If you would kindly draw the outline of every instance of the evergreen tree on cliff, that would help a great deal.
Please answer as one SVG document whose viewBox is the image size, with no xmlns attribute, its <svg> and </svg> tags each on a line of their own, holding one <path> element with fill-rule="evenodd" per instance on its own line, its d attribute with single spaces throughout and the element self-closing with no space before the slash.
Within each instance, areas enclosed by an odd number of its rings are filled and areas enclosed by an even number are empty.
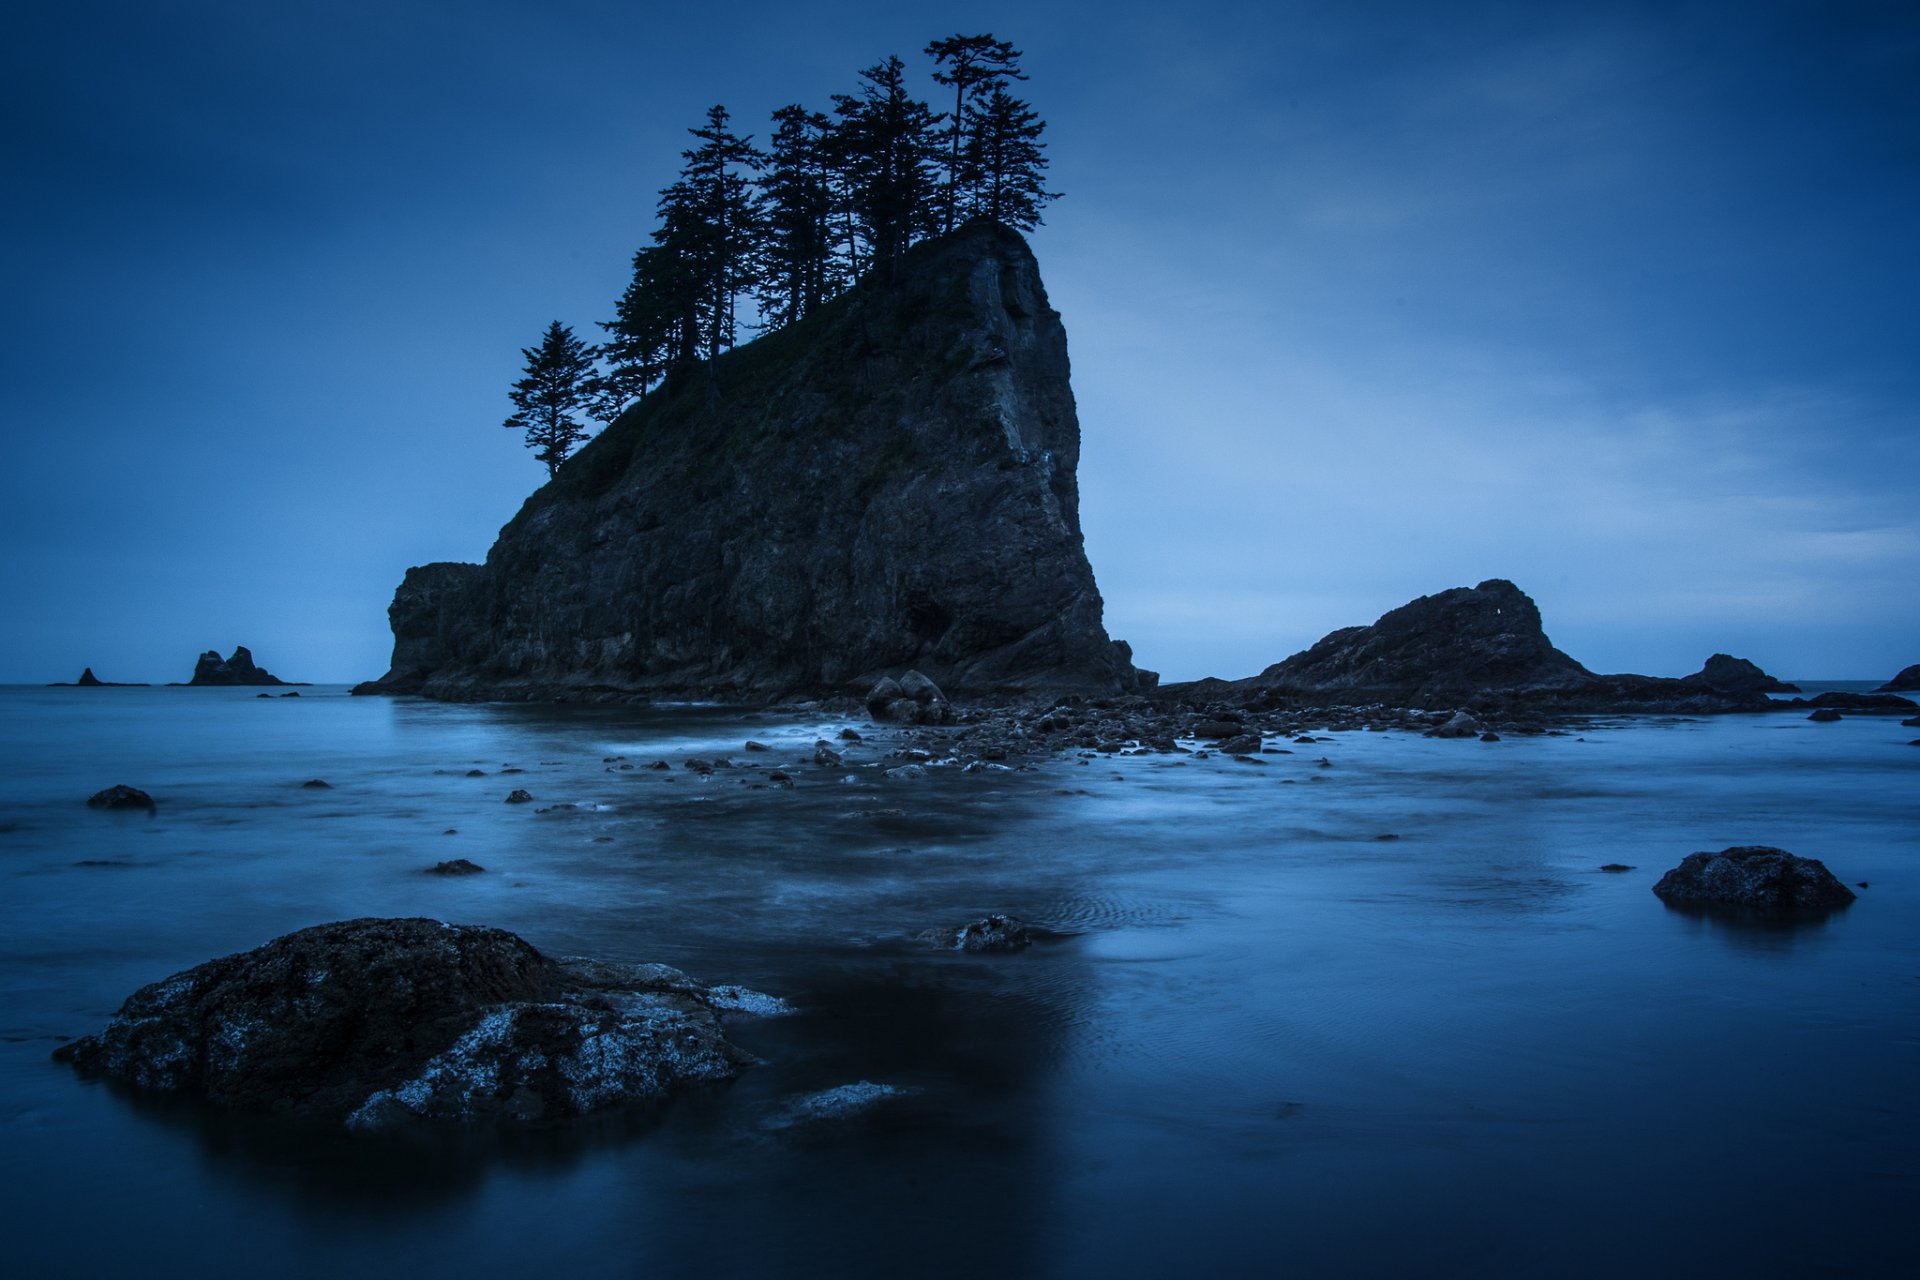
<svg viewBox="0 0 1920 1280">
<path fill-rule="evenodd" d="M 834 94 L 839 155 L 846 171 L 853 214 L 869 246 L 871 264 L 891 273 L 914 239 L 938 228 L 931 163 L 937 152 L 933 129 L 942 118 L 906 91 L 902 60 L 892 56 L 860 73 L 866 83 L 858 96 Z"/>
<path fill-rule="evenodd" d="M 791 104 L 776 111 L 768 167 L 760 182 L 763 215 L 757 298 L 763 321 L 770 327 L 780 327 L 803 318 L 839 291 L 841 281 L 835 263 L 835 192 L 831 136 L 832 122 L 824 114 Z"/>
<path fill-rule="evenodd" d="M 539 347 L 521 350 L 526 360 L 525 374 L 508 393 L 517 411 L 503 423 L 508 429 L 524 430 L 526 447 L 536 450 L 536 458 L 547 465 L 550 478 L 587 432 L 575 416 L 586 408 L 594 393 L 595 370 L 589 348 L 556 319 L 548 328 Z"/>
<path fill-rule="evenodd" d="M 933 77 L 937 83 L 954 89 L 954 105 L 949 117 L 944 159 L 945 181 L 938 198 L 942 229 L 948 232 L 974 210 L 980 173 L 970 163 L 969 141 L 977 127 L 981 103 L 1009 80 L 1026 80 L 1017 63 L 1022 55 L 1007 41 L 996 40 L 990 33 L 972 36 L 956 35 L 929 43 L 924 52 L 936 62 Z"/>
<path fill-rule="evenodd" d="M 996 85 L 989 94 L 969 139 L 967 164 L 978 180 L 974 212 L 1010 227 L 1029 231 L 1042 222 L 1041 210 L 1060 194 L 1045 190 L 1044 175 L 1048 162 L 1040 137 L 1046 125 L 1029 105 Z"/>
</svg>

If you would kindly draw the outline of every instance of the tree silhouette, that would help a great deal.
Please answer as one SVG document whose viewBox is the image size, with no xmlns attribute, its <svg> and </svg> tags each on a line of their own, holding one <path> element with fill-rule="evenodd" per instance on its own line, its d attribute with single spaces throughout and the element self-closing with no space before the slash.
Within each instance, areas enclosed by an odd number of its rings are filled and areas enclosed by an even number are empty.
<svg viewBox="0 0 1920 1280">
<path fill-rule="evenodd" d="M 550 478 L 588 431 L 574 416 L 586 407 L 593 395 L 594 365 L 588 348 L 557 320 L 548 327 L 539 346 L 521 350 L 526 360 L 525 374 L 508 393 L 517 411 L 504 422 L 506 428 L 524 431 L 526 447 L 536 450 L 536 458 L 547 465 Z"/>
<path fill-rule="evenodd" d="M 929 43 L 924 52 L 935 60 L 934 81 L 955 90 L 954 107 L 949 117 L 945 183 L 940 196 L 942 230 L 951 231 L 964 215 L 971 212 L 980 175 L 966 161 L 965 141 L 976 123 L 979 101 L 1010 80 L 1027 80 L 1017 63 L 1022 55 L 1010 42 L 995 39 L 991 34 L 964 36 L 956 35 Z"/>
<path fill-rule="evenodd" d="M 841 119 L 837 132 L 838 154 L 846 170 L 853 212 L 867 240 L 874 265 L 891 271 L 918 234 L 936 225 L 930 203 L 933 186 L 928 162 L 933 154 L 932 129 L 940 119 L 925 103 L 915 99 L 905 89 L 903 62 L 895 55 L 860 73 L 866 83 L 858 96 L 834 94 L 835 110 Z"/>
<path fill-rule="evenodd" d="M 1041 209 L 1060 195 L 1046 190 L 1042 179 L 1048 163 L 1040 137 L 1046 125 L 1027 103 L 1006 93 L 1005 88 L 996 86 L 988 96 L 968 145 L 968 166 L 976 173 L 979 186 L 975 212 L 1007 226 L 1029 231 L 1042 222 Z"/>
</svg>

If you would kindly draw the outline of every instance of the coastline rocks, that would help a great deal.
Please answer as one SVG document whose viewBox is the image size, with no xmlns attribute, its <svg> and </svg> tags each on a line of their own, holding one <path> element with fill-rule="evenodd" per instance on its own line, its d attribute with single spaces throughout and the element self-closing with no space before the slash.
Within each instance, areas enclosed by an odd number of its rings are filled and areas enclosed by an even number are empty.
<svg viewBox="0 0 1920 1280">
<path fill-rule="evenodd" d="M 1830 708 L 1822 708 L 1813 711 L 1805 718 L 1809 721 L 1819 723 L 1828 723 L 1841 721 L 1843 717 L 1840 711 Z"/>
<path fill-rule="evenodd" d="M 304 929 L 251 950 L 205 963 L 135 992 L 103 1030 L 63 1046 L 52 1055 L 83 1072 L 147 1091 L 192 1094 L 229 1109 L 290 1115 L 359 1131 L 421 1122 L 491 1118 L 522 1123 L 550 1121 L 663 1096 L 695 1083 L 730 1079 L 748 1059 L 723 1037 L 716 1008 L 752 1009 L 753 1005 L 667 967 L 550 959 L 506 930 L 417 919 L 357 919 Z"/>
<path fill-rule="evenodd" d="M 1850 904 L 1856 896 L 1818 860 L 1799 856 L 1768 846 L 1735 846 L 1719 852 L 1695 852 L 1658 881 L 1652 891 L 1671 907 L 1725 907 L 1777 916 L 1827 911 Z"/>
<path fill-rule="evenodd" d="M 590 441 L 508 521 L 482 565 L 432 565 L 409 570 L 388 611 L 396 639 L 390 673 L 361 689 L 453 699 L 562 697 L 611 701 L 656 694 L 749 700 L 856 695 L 875 673 L 915 669 L 955 697 L 1065 690 L 1112 694 L 1152 685 L 1102 623 L 1102 602 L 1084 548 L 1077 489 L 1080 431 L 1070 383 L 1066 335 L 1027 243 L 1015 232 L 978 219 L 907 250 L 895 271 L 867 279 L 810 317 L 722 355 L 697 377 L 671 378 Z"/>
<path fill-rule="evenodd" d="M 1426 730 L 1423 735 L 1430 738 L 1453 739 L 1478 738 L 1486 731 L 1480 723 L 1470 715 L 1462 711 L 1457 711 L 1448 719 L 1442 723 Z"/>
<path fill-rule="evenodd" d="M 976 953 L 1002 953 L 1023 950 L 1034 941 L 1034 930 L 1016 918 L 999 913 L 991 913 L 981 918 L 957 927 L 929 930 L 921 935 L 922 939 L 941 948 Z"/>
<path fill-rule="evenodd" d="M 878 722 L 925 725 L 947 724 L 953 720 L 953 712 L 945 696 L 933 681 L 916 670 L 909 670 L 897 680 L 891 677 L 882 677 L 868 693 L 865 702 L 870 715 Z"/>
<path fill-rule="evenodd" d="M 1877 688 L 1874 693 L 1895 693 L 1920 691 L 1920 664 L 1916 664 L 1903 669 L 1890 680 Z"/>
<path fill-rule="evenodd" d="M 1373 624 L 1336 630 L 1309 648 L 1244 681 L 1195 683 L 1252 705 L 1387 706 L 1430 710 L 1457 709 L 1484 715 L 1495 712 L 1578 713 L 1601 711 L 1683 714 L 1765 709 L 1771 704 L 1762 689 L 1774 681 L 1752 664 L 1720 654 L 1710 658 L 1700 674 L 1683 679 L 1593 673 L 1550 643 L 1534 601 L 1510 581 L 1493 578 L 1471 588 L 1458 588 L 1419 598 L 1383 615 Z"/>
<path fill-rule="evenodd" d="M 222 659 L 217 651 L 209 650 L 198 658 L 192 678 L 188 683 L 192 686 L 279 686 L 287 683 L 256 665 L 250 651 L 244 646 L 237 646 L 230 658 Z"/>
<path fill-rule="evenodd" d="M 120 783 L 91 795 L 87 801 L 89 807 L 110 810 L 138 810 L 155 811 L 157 807 L 153 798 L 146 792 Z"/>
<path fill-rule="evenodd" d="M 1721 692 L 1736 694 L 1765 693 L 1799 693 L 1799 687 L 1771 676 L 1751 661 L 1718 652 L 1708 658 L 1700 672 L 1681 679 L 1682 684 L 1695 685 Z"/>
<path fill-rule="evenodd" d="M 78 679 L 70 683 L 62 682 L 54 682 L 46 687 L 102 688 L 107 687 L 138 687 L 143 688 L 151 686 L 141 682 L 108 682 L 97 679 L 90 666 L 85 668 Z"/>
<path fill-rule="evenodd" d="M 1890 694 L 1878 693 L 1866 694 L 1835 691 L 1820 694 L 1810 699 L 1795 699 L 1781 705 L 1871 713 L 1901 713 L 1920 709 L 1920 705 L 1909 699 Z"/>
</svg>

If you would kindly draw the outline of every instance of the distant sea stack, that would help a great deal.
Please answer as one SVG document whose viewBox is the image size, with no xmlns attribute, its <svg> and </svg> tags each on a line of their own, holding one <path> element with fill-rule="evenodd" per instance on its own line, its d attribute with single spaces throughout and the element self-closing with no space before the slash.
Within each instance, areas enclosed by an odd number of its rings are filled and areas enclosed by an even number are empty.
<svg viewBox="0 0 1920 1280">
<path fill-rule="evenodd" d="M 256 665 L 250 652 L 245 646 L 238 646 L 229 658 L 223 659 L 217 651 L 211 650 L 199 656 L 192 679 L 187 683 L 192 686 L 278 686 L 290 683 L 274 676 Z"/>
<path fill-rule="evenodd" d="M 893 281 L 869 280 L 807 319 L 721 356 L 711 373 L 649 396 L 571 458 L 503 530 L 483 565 L 435 564 L 409 570 L 388 611 L 396 640 L 390 672 L 354 692 L 418 693 L 446 699 L 540 698 L 664 693 L 759 699 L 867 691 L 878 678 L 914 668 L 950 695 L 1133 691 L 1154 683 L 1104 631 L 1101 599 L 1083 549 L 1076 476 L 1080 442 L 1064 332 L 1025 240 L 1000 226 L 977 223 L 910 249 Z"/>
<path fill-rule="evenodd" d="M 1890 680 L 1874 691 L 1878 693 L 1895 693 L 1920 691 L 1920 664 L 1916 664 L 1903 669 Z"/>
<path fill-rule="evenodd" d="M 123 682 L 110 682 L 99 680 L 90 667 L 86 667 L 75 682 L 54 682 L 47 687 L 79 687 L 90 688 L 113 687 L 148 687 L 145 683 Z"/>
<path fill-rule="evenodd" d="M 1418 708 L 1514 709 L 1544 712 L 1645 711 L 1684 713 L 1768 709 L 1767 689 L 1790 690 L 1749 661 L 1715 654 L 1698 673 L 1681 679 L 1593 673 L 1549 642 L 1536 603 L 1509 580 L 1491 579 L 1471 588 L 1461 587 L 1422 597 L 1387 613 L 1371 625 L 1344 628 L 1252 678 L 1220 686 L 1246 697 L 1320 704 L 1387 704 Z"/>
</svg>

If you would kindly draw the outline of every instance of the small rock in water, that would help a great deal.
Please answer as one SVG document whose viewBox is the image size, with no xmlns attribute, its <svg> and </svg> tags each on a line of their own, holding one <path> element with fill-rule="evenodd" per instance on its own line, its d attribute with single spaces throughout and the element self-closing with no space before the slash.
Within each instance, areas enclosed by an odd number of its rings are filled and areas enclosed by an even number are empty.
<svg viewBox="0 0 1920 1280">
<path fill-rule="evenodd" d="M 912 1091 L 884 1084 L 861 1081 L 854 1084 L 844 1085 L 797 1097 L 765 1122 L 765 1128 L 784 1129 L 798 1124 L 841 1119 L 864 1112 L 880 1102 L 907 1094 Z"/>
<path fill-rule="evenodd" d="M 1455 711 L 1448 720 L 1425 731 L 1424 736 L 1433 738 L 1450 739 L 1479 738 L 1486 731 L 1476 719 L 1464 711 Z"/>
<path fill-rule="evenodd" d="M 756 740 L 748 740 L 744 745 L 744 750 L 748 752 L 765 752 L 771 750 L 767 745 Z"/>
<path fill-rule="evenodd" d="M 89 807 L 111 810 L 122 810 L 141 809 L 151 811 L 156 810 L 156 803 L 148 793 L 122 784 L 117 784 L 90 796 L 87 802 Z"/>
<path fill-rule="evenodd" d="M 1837 722 L 1844 719 L 1839 711 L 1829 708 L 1821 708 L 1810 713 L 1807 718 L 1810 722 L 1825 723 Z"/>
<path fill-rule="evenodd" d="M 1019 919 L 1000 913 L 993 913 L 958 927 L 931 930 L 921 935 L 923 939 L 945 948 L 969 952 L 1010 952 L 1025 949 L 1033 942 L 1033 931 Z"/>
<path fill-rule="evenodd" d="M 1599 869 L 1604 872 L 1618 873 L 1631 871 L 1636 869 L 1633 865 L 1614 863 L 1602 864 Z"/>
<path fill-rule="evenodd" d="M 1778 848 L 1766 846 L 1737 846 L 1718 852 L 1695 852 L 1653 886 L 1653 892 L 1669 905 L 1685 907 L 1733 907 L 1779 916 L 1827 911 L 1853 902 L 1855 895 L 1817 859 L 1799 857 Z"/>
<path fill-rule="evenodd" d="M 332 785 L 324 780 L 318 778 L 314 778 L 306 781 L 301 784 L 302 788 L 307 789 L 332 789 Z"/>
<path fill-rule="evenodd" d="M 836 752 L 823 740 L 817 740 L 814 747 L 813 763 L 819 766 L 828 767 L 838 766 L 842 761 L 842 756 Z"/>
<path fill-rule="evenodd" d="M 464 858 L 458 858 L 437 863 L 428 873 L 446 876 L 460 876 L 476 874 L 484 872 L 485 868 Z"/>
<path fill-rule="evenodd" d="M 1489 730 L 1480 734 L 1479 739 L 1482 742 L 1496 742 L 1501 741 L 1500 735 Z"/>
<path fill-rule="evenodd" d="M 860 742 L 864 740 L 861 734 L 851 727 L 840 729 L 838 736 L 841 740 L 849 742 Z"/>
<path fill-rule="evenodd" d="M 651 770 L 658 771 L 667 771 L 671 769 L 670 763 L 665 760 L 656 760 L 645 767 Z"/>
<path fill-rule="evenodd" d="M 471 778 L 488 776 L 485 771 L 475 768 L 467 771 L 465 776 Z"/>
<path fill-rule="evenodd" d="M 523 789 L 514 789 L 505 799 L 505 803 L 512 804 L 522 804 L 531 802 L 534 798 L 529 792 Z"/>
</svg>

